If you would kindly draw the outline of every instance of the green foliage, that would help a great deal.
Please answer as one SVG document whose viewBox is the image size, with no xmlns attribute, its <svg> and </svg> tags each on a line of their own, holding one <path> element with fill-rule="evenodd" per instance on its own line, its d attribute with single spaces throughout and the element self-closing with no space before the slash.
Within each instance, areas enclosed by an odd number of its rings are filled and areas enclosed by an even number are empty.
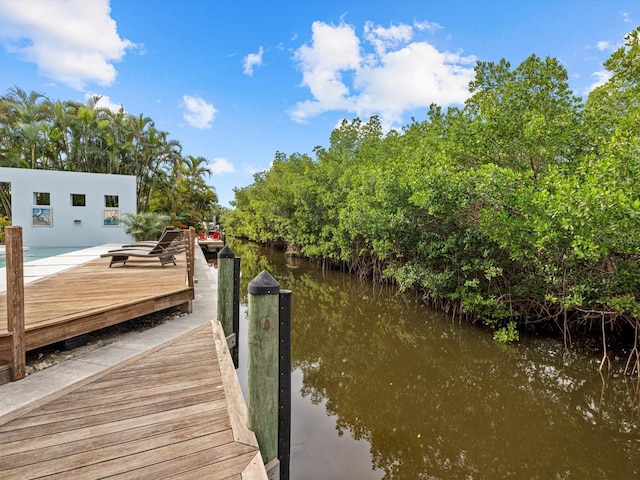
<svg viewBox="0 0 640 480">
<path fill-rule="evenodd" d="M 383 134 L 379 119 L 345 121 L 332 132 L 328 147 L 316 147 L 314 160 L 306 155 L 277 153 L 271 169 L 256 175 L 252 185 L 236 190 L 235 209 L 223 215 L 227 233 L 279 246 L 369 277 L 397 282 L 402 288 L 419 290 L 427 300 L 457 314 L 495 326 L 510 321 L 495 332 L 499 342 L 517 339 L 516 321 L 569 319 L 575 325 L 598 325 L 596 317 L 633 325 L 640 305 L 640 95 L 640 55 L 639 30 L 627 36 L 627 44 L 614 53 L 605 65 L 612 78 L 582 101 L 568 89 L 567 73 L 557 60 L 533 55 L 513 69 L 507 61 L 478 63 L 470 97 L 463 107 L 445 110 L 433 104 L 426 119 Z"/>
<path fill-rule="evenodd" d="M 125 232 L 133 237 L 137 241 L 154 240 L 158 240 L 163 231 L 170 221 L 170 216 L 152 212 L 145 212 L 138 214 L 125 214 L 122 219 L 122 222 L 125 226 Z"/>
<path fill-rule="evenodd" d="M 5 228 L 6 226 L 10 226 L 12 224 L 10 219 L 8 217 L 4 216 L 0 216 L 0 242 L 4 242 L 5 238 Z"/>
<path fill-rule="evenodd" d="M 505 344 L 520 340 L 519 339 L 519 333 L 516 328 L 516 323 L 513 321 L 509 321 L 507 325 L 498 329 L 494 331 L 493 338 L 497 343 Z"/>
<path fill-rule="evenodd" d="M 189 156 L 185 158 L 181 157 L 174 159 L 171 170 L 167 173 L 166 179 L 159 181 L 151 194 L 150 206 L 152 211 L 165 212 L 169 214 L 174 223 L 180 216 L 188 225 L 197 225 L 217 215 L 219 210 L 217 206 L 218 198 L 213 189 L 205 183 L 205 178 L 210 176 L 206 158 Z"/>
<path fill-rule="evenodd" d="M 0 166 L 7 167 L 58 170 L 135 175 L 137 180 L 137 211 L 163 211 L 196 219 L 215 214 L 218 199 L 213 188 L 204 182 L 209 173 L 204 157 L 183 157 L 179 142 L 169 139 L 169 133 L 157 129 L 151 118 L 127 114 L 122 110 L 115 112 L 97 106 L 100 96 L 91 97 L 86 103 L 51 101 L 39 92 L 28 93 L 15 86 L 0 98 Z M 0 213 L 9 211 L 7 197 L 0 183 Z"/>
</svg>

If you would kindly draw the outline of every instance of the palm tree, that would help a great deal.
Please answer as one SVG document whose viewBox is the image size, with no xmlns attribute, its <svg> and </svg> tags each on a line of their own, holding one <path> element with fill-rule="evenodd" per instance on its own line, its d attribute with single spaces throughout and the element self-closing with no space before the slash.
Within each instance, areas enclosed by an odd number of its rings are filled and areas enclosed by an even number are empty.
<svg viewBox="0 0 640 480">
<path fill-rule="evenodd" d="M 16 125 L 16 130 L 14 134 L 20 139 L 20 143 L 24 143 L 28 152 L 27 162 L 30 166 L 30 168 L 35 169 L 41 166 L 38 161 L 40 156 L 39 152 L 45 148 L 47 138 L 45 134 L 47 125 L 45 121 L 35 121 L 31 123 L 18 122 Z"/>
<path fill-rule="evenodd" d="M 71 145 L 73 142 L 73 134 L 72 125 L 74 113 L 79 105 L 73 102 L 61 102 L 59 100 L 48 104 L 50 121 L 49 142 L 49 148 L 52 161 L 51 168 L 57 170 L 67 170 L 71 157 Z"/>
<path fill-rule="evenodd" d="M 206 183 L 206 178 L 211 175 L 207 160 L 203 157 L 195 157 L 190 155 L 183 160 L 181 171 L 184 191 L 183 206 L 184 213 L 190 216 L 198 223 L 211 216 L 212 209 L 217 203 L 217 196 L 214 189 Z"/>
<path fill-rule="evenodd" d="M 16 86 L 9 89 L 9 93 L 5 97 L 6 102 L 13 111 L 14 121 L 21 121 L 27 123 L 32 123 L 46 118 L 46 103 L 49 99 L 42 93 L 33 91 L 28 94 L 22 89 Z"/>
<path fill-rule="evenodd" d="M 3 107 L 2 112 L 5 122 L 6 135 L 5 139 L 8 143 L 5 148 L 7 152 L 12 152 L 21 156 L 21 166 L 37 168 L 40 151 L 45 144 L 46 121 L 46 104 L 48 100 L 43 94 L 36 92 L 27 93 L 17 86 L 10 89 L 8 94 L 2 98 Z M 14 156 L 13 162 L 17 161 Z"/>
<path fill-rule="evenodd" d="M 0 166 L 136 175 L 137 208 L 140 213 L 151 210 L 172 213 L 174 217 L 185 214 L 195 218 L 208 213 L 217 202 L 215 190 L 205 182 L 210 173 L 205 157 L 182 156 L 182 148 L 178 140 L 170 139 L 168 132 L 158 130 L 150 117 L 128 115 L 122 108 L 117 112 L 98 107 L 100 96 L 95 94 L 84 103 L 69 101 L 49 101 L 43 94 L 36 92 L 28 93 L 15 86 L 0 98 Z"/>
</svg>

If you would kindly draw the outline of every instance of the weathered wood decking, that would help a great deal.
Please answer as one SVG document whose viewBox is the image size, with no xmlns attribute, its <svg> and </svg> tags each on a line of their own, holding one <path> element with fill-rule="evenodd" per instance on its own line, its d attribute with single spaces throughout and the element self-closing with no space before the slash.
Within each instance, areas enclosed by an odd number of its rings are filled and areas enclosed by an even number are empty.
<svg viewBox="0 0 640 480">
<path fill-rule="evenodd" d="M 188 304 L 194 297 L 194 290 L 187 284 L 186 254 L 176 256 L 178 265 L 162 267 L 157 259 L 153 259 L 128 262 L 126 266 L 109 268 L 109 258 L 100 258 L 26 285 L 24 289 L 25 333 L 26 350 L 30 350 L 144 315 L 175 306 Z M 10 356 L 10 339 L 8 335 L 6 291 L 0 294 L 0 360 L 8 360 Z"/>
<path fill-rule="evenodd" d="M 85 479 L 104 478 L 141 479 L 267 479 L 254 435 L 242 425 L 244 403 L 237 395 L 237 381 L 218 321 L 205 325 L 92 377 L 0 420 L 0 478 L 62 478 Z"/>
<path fill-rule="evenodd" d="M 0 414 L 0 478 L 31 479 L 39 478 L 82 479 L 111 478 L 152 479 L 156 478 L 266 480 L 267 476 L 254 433 L 246 428 L 246 409 L 221 325 L 217 320 L 211 321 L 216 311 L 207 304 L 216 300 L 212 271 L 205 265 L 198 265 L 201 279 L 196 290 L 193 277 L 194 267 L 183 254 L 177 257 L 178 265 L 162 268 L 157 259 L 129 263 L 123 267 L 108 268 L 109 259 L 98 259 L 34 282 L 25 286 L 25 317 L 27 350 L 176 305 L 185 305 L 193 299 L 198 312 L 175 321 L 189 320 L 191 330 L 156 346 L 145 347 L 123 361 L 105 362 L 88 359 L 86 364 L 91 366 L 89 375 L 48 389 L 62 364 L 0 387 L 4 407 Z M 7 354 L 6 293 L 0 295 L 0 353 Z M 28 389 L 33 389 L 25 402 L 19 401 Z M 152 330 L 138 335 L 154 337 Z M 32 395 L 43 390 L 50 393 Z M 187 275 L 190 263 L 192 276 Z"/>
</svg>

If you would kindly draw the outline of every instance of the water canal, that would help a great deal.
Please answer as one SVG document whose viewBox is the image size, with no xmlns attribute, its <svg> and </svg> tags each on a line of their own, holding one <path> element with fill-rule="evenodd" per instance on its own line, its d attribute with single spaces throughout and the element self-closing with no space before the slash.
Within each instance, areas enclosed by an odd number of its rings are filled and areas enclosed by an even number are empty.
<svg viewBox="0 0 640 480">
<path fill-rule="evenodd" d="M 247 283 L 266 267 L 281 284 L 281 288 L 292 289 L 292 431 L 291 476 L 293 480 L 359 479 L 411 480 L 418 479 L 640 479 L 639 384 L 622 374 L 625 359 L 617 359 L 609 376 L 599 375 L 599 355 L 587 349 L 565 352 L 560 341 L 524 337 L 517 345 L 503 346 L 495 343 L 488 332 L 449 318 L 422 305 L 413 295 L 400 295 L 395 289 L 373 284 L 342 273 L 324 271 L 311 264 L 250 244 L 230 241 L 229 245 L 242 260 L 242 291 L 245 304 Z M 246 390 L 246 323 L 242 324 L 239 379 Z"/>
</svg>

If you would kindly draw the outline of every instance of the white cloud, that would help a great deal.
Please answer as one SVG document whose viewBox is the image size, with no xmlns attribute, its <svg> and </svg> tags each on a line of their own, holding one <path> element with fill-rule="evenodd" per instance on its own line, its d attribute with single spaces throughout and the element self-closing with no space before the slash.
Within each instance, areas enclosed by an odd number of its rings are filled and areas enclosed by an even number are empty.
<svg viewBox="0 0 640 480">
<path fill-rule="evenodd" d="M 596 47 L 598 50 L 603 51 L 609 49 L 611 46 L 610 42 L 606 41 L 599 41 L 598 43 L 597 41 Z"/>
<path fill-rule="evenodd" d="M 423 21 L 414 21 L 414 27 L 418 30 L 425 30 L 434 33 L 439 30 L 444 28 L 441 25 L 435 22 Z"/>
<path fill-rule="evenodd" d="M 225 158 L 220 157 L 213 159 L 213 161 L 209 163 L 209 170 L 212 174 L 216 174 L 233 173 L 235 169 L 231 162 Z"/>
<path fill-rule="evenodd" d="M 216 108 L 211 104 L 199 97 L 184 95 L 183 98 L 183 105 L 185 110 L 183 117 L 189 125 L 199 129 L 211 129 L 213 121 L 217 112 Z"/>
<path fill-rule="evenodd" d="M 262 56 L 263 58 L 264 49 L 260 45 L 258 53 L 251 53 L 243 58 L 243 72 L 245 75 L 252 76 L 253 74 L 254 67 L 262 65 L 263 61 Z"/>
<path fill-rule="evenodd" d="M 389 48 L 396 48 L 400 45 L 405 44 L 413 38 L 413 29 L 410 25 L 402 24 L 387 28 L 375 25 L 371 22 L 366 22 L 364 29 L 364 38 L 373 45 L 378 57 L 384 56 Z"/>
<path fill-rule="evenodd" d="M 108 0 L 95 0 L 90 2 L 67 0 L 1 0 L 0 5 L 0 39 L 8 52 L 12 52 L 37 65 L 39 72 L 43 75 L 64 83 L 81 91 L 87 83 L 95 83 L 102 86 L 108 86 L 114 83 L 117 73 L 113 64 L 121 60 L 129 49 L 137 47 L 134 43 L 118 36 L 116 23 L 110 16 L 111 11 Z"/>
<path fill-rule="evenodd" d="M 96 93 L 85 93 L 85 100 L 93 99 L 92 98 L 97 95 L 101 97 L 96 104 L 96 108 L 105 108 L 115 113 L 119 112 L 123 105 L 112 102 L 109 96 Z"/>
<path fill-rule="evenodd" d="M 244 164 L 242 170 L 244 174 L 248 176 L 252 176 L 256 174 L 257 173 L 265 171 L 265 169 L 263 168 L 259 168 L 249 164 Z"/>
<path fill-rule="evenodd" d="M 604 70 L 594 72 L 591 76 L 595 78 L 596 80 L 588 89 L 586 93 L 588 93 L 598 87 L 603 85 L 609 81 L 612 76 L 611 72 Z"/>
<path fill-rule="evenodd" d="M 400 122 L 404 110 L 426 107 L 433 103 L 447 105 L 464 102 L 469 95 L 467 86 L 475 74 L 469 60 L 456 54 L 442 53 L 426 42 L 410 44 L 399 50 L 391 52 L 382 57 L 380 64 L 363 69 L 358 75 L 354 84 L 362 93 L 358 97 L 359 111 L 368 116 L 380 111 L 383 123 L 388 125 Z"/>
<path fill-rule="evenodd" d="M 415 30 L 436 30 L 440 25 L 424 22 L 411 25 L 401 24 L 384 27 L 369 22 L 365 23 L 363 39 L 371 52 L 365 51 L 353 26 L 342 23 L 337 26 L 319 22 L 313 22 L 311 43 L 303 45 L 297 50 L 294 57 L 303 76 L 302 85 L 308 87 L 313 98 L 296 104 L 289 113 L 294 120 L 302 123 L 313 117 L 328 111 L 339 110 L 350 112 L 362 117 L 378 114 L 385 129 L 402 121 L 402 115 L 408 110 L 422 107 L 426 108 L 433 102 L 444 106 L 464 102 L 469 95 L 468 84 L 474 77 L 475 57 L 440 51 L 428 42 L 414 40 Z"/>
<path fill-rule="evenodd" d="M 322 22 L 314 22 L 312 26 L 312 46 L 303 45 L 297 50 L 295 57 L 303 74 L 302 86 L 308 86 L 315 100 L 300 102 L 291 113 L 293 118 L 297 121 L 303 122 L 308 118 L 322 113 L 329 110 L 349 108 L 349 101 L 345 96 L 350 92 L 342 80 L 342 71 L 359 70 L 362 59 L 360 52 L 360 42 L 355 33 L 352 26 L 344 24 L 337 26 L 329 25 Z"/>
</svg>

